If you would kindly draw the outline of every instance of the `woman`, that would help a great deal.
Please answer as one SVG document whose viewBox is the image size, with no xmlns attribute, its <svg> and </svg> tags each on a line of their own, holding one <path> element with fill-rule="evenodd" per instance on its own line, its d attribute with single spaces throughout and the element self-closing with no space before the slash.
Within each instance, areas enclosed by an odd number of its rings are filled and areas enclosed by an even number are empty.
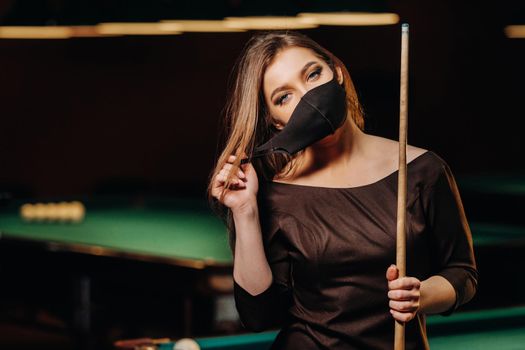
<svg viewBox="0 0 525 350">
<path fill-rule="evenodd" d="M 398 152 L 398 142 L 364 133 L 363 115 L 348 71 L 339 59 L 304 35 L 289 31 L 258 34 L 248 42 L 235 67 L 234 81 L 226 111 L 228 135 L 224 149 L 212 173 L 208 190 L 210 200 L 227 224 L 234 257 L 234 291 L 237 308 L 243 325 L 249 330 L 258 331 L 277 326 L 282 327 L 271 349 L 384 349 L 393 347 L 394 319 L 405 323 L 406 349 L 422 349 L 425 342 L 425 315 L 439 313 L 447 315 L 472 298 L 477 288 L 477 272 L 470 232 L 453 177 L 447 164 L 433 152 L 411 146 L 407 146 L 407 273 L 409 277 L 399 278 L 395 264 L 396 207 Z M 344 89 L 345 117 L 332 133 L 292 155 L 272 153 L 240 165 L 241 159 L 253 153 L 255 147 L 268 142 L 284 131 L 292 115 L 307 93 L 314 94 L 328 86 Z"/>
</svg>

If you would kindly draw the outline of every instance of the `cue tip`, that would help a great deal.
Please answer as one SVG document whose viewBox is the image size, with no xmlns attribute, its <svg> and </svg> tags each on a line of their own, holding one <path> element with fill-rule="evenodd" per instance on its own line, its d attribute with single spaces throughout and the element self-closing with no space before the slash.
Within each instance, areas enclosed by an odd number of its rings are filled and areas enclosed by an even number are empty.
<svg viewBox="0 0 525 350">
<path fill-rule="evenodd" d="M 407 23 L 403 23 L 402 26 L 402 32 L 408 32 L 409 26 L 409 24 Z"/>
</svg>

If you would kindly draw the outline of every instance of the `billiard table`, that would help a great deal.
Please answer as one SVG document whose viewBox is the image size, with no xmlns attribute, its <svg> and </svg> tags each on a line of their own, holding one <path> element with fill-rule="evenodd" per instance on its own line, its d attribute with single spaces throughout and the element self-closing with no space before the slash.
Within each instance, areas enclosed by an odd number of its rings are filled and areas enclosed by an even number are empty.
<svg viewBox="0 0 525 350">
<path fill-rule="evenodd" d="M 85 219 L 79 223 L 70 223 L 35 221 L 29 222 L 22 220 L 17 210 L 17 205 L 0 213 L 0 239 L 5 240 L 16 240 L 43 244 L 42 247 L 51 251 L 67 251 L 93 255 L 125 258 L 170 264 L 198 269 L 209 267 L 227 267 L 231 265 L 231 253 L 228 247 L 225 227 L 218 218 L 214 217 L 202 201 L 188 198 L 184 199 L 152 199 L 138 203 L 121 198 L 97 198 L 88 201 Z"/>
<path fill-rule="evenodd" d="M 486 350 L 516 350 L 525 348 L 525 306 L 466 312 L 457 312 L 450 316 L 431 315 L 427 317 L 427 329 L 431 350 L 463 350 L 467 349 Z M 203 350 L 268 350 L 277 334 L 276 330 L 266 332 L 203 338 L 196 338 L 195 340 Z M 174 342 L 159 344 L 159 350 L 173 350 Z"/>
<path fill-rule="evenodd" d="M 149 323 L 153 327 L 159 324 L 167 328 L 176 330 L 175 334 L 188 335 L 208 331 L 214 326 L 213 314 L 217 301 L 232 292 L 232 260 L 225 227 L 219 218 L 213 215 L 202 199 L 153 197 L 147 198 L 113 197 L 99 197 L 81 198 L 86 208 L 85 219 L 78 223 L 35 221 L 24 221 L 19 214 L 20 203 L 11 203 L 0 211 L 0 269 L 9 288 L 2 288 L 0 296 L 7 304 L 11 299 L 23 304 L 35 303 L 35 308 L 43 304 L 65 321 L 74 334 L 81 334 L 79 342 L 83 343 L 97 332 L 102 333 L 116 324 L 131 330 Z M 166 311 L 164 316 L 159 316 L 158 310 L 161 306 Z"/>
<path fill-rule="evenodd" d="M 32 279 L 38 284 L 58 285 L 53 290 L 69 288 L 60 284 L 64 276 L 73 276 L 74 286 L 59 298 L 73 298 L 71 321 L 75 328 L 85 333 L 91 332 L 93 299 L 102 300 L 116 311 L 112 313 L 123 317 L 115 322 L 127 321 L 131 324 L 138 321 L 132 317 L 155 317 L 159 323 L 169 324 L 176 335 L 194 336 L 205 323 L 199 319 L 197 309 L 206 304 L 194 296 L 199 293 L 225 295 L 231 292 L 232 255 L 228 246 L 226 230 L 222 222 L 212 214 L 202 199 L 180 198 L 154 198 L 97 197 L 83 199 L 87 209 L 84 221 L 77 223 L 27 222 L 20 217 L 18 210 L 21 203 L 14 203 L 0 211 L 0 263 L 6 279 L 12 277 L 9 284 L 20 286 L 18 290 L 27 293 L 33 288 Z M 524 261 L 525 231 L 520 225 L 497 222 L 471 222 L 475 250 L 483 284 L 474 301 L 466 305 L 477 308 L 500 307 L 525 302 L 524 294 L 525 286 L 515 275 L 514 266 L 519 266 Z M 498 290 L 492 282 L 500 278 L 509 281 L 510 291 L 505 299 L 498 297 Z M 164 306 L 171 299 L 168 306 L 178 304 L 178 308 L 173 307 L 164 319 L 155 313 L 155 308 Z M 136 309 L 146 299 L 155 298 L 162 293 L 157 304 L 152 302 L 142 310 L 128 310 L 127 305 L 133 304 Z M 207 315 L 210 310 L 203 308 L 202 314 Z M 126 299 L 126 295 L 135 295 L 135 298 Z M 114 295 L 110 298 L 105 298 L 109 293 Z M 16 271 L 9 276 L 9 270 Z"/>
</svg>

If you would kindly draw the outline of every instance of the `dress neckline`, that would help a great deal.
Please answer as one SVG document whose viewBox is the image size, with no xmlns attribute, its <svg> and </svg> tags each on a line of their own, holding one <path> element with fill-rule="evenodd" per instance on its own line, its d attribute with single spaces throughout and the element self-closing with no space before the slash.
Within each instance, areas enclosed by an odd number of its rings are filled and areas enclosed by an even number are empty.
<svg viewBox="0 0 525 350">
<path fill-rule="evenodd" d="M 281 185 L 285 187 L 308 188 L 315 189 L 338 190 L 347 190 L 358 189 L 372 186 L 383 182 L 390 178 L 399 172 L 399 169 L 398 169 L 380 179 L 370 183 L 362 185 L 349 187 L 329 187 L 323 186 L 305 185 L 289 183 L 270 181 L 265 181 L 272 185 Z M 431 151 L 427 150 L 422 153 L 407 163 L 407 170 L 410 165 L 414 163 L 418 160 L 431 153 Z"/>
</svg>

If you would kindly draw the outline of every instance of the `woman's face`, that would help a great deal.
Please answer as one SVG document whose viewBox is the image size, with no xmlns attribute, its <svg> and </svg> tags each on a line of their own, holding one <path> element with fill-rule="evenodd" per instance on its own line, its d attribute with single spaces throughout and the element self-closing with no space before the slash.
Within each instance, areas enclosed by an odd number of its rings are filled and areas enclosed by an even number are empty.
<svg viewBox="0 0 525 350">
<path fill-rule="evenodd" d="M 274 124 L 278 129 L 282 129 L 288 122 L 293 111 L 303 95 L 310 90 L 333 79 L 333 73 L 329 66 L 321 59 L 316 56 L 312 50 L 300 47 L 289 47 L 280 51 L 275 57 L 272 62 L 267 68 L 263 77 L 263 89 L 265 101 Z M 339 80 L 341 84 L 341 74 L 337 68 Z"/>
</svg>

